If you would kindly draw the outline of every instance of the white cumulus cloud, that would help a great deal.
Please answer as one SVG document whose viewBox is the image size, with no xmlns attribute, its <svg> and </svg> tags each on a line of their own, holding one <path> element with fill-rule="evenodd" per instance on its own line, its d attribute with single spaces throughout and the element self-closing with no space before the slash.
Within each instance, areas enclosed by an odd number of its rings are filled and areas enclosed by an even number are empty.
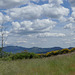
<svg viewBox="0 0 75 75">
<path fill-rule="evenodd" d="M 13 29 L 12 32 L 23 35 L 37 33 L 42 33 L 50 31 L 54 26 L 55 28 L 56 22 L 53 21 L 49 19 L 44 19 L 40 20 L 38 19 L 36 20 L 32 21 L 34 22 L 29 21 L 25 21 L 18 23 L 20 22 L 12 22 Z"/>
<path fill-rule="evenodd" d="M 6 11 L 9 16 L 13 19 L 16 20 L 16 19 L 23 20 L 32 20 L 46 17 L 47 18 L 51 18 L 58 19 L 65 16 L 68 16 L 69 12 L 69 9 L 62 6 L 56 6 L 49 4 L 46 4 L 42 5 L 29 5 L 24 7 L 18 8 L 16 8 L 10 9 Z"/>
<path fill-rule="evenodd" d="M 47 32 L 45 33 L 40 33 L 36 36 L 39 38 L 43 38 L 56 37 L 62 37 L 67 36 L 65 34 L 61 33 L 51 33 Z"/>
<path fill-rule="evenodd" d="M 64 29 L 72 29 L 73 28 L 72 23 L 70 23 L 66 25 L 65 24 Z"/>
</svg>

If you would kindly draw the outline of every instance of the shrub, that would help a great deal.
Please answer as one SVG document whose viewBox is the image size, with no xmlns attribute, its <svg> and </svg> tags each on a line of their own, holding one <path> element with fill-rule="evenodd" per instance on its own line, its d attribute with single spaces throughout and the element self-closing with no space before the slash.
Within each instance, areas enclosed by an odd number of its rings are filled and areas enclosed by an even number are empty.
<svg viewBox="0 0 75 75">
<path fill-rule="evenodd" d="M 62 55 L 64 52 L 64 54 L 69 52 L 69 49 L 65 48 L 67 49 L 62 49 L 61 52 Z"/>
<path fill-rule="evenodd" d="M 58 49 L 57 51 L 53 51 L 53 55 L 58 55 L 59 53 Z"/>
<path fill-rule="evenodd" d="M 39 58 L 39 56 L 38 55 L 34 53 L 22 52 L 23 53 L 18 53 L 13 55 L 12 57 L 11 55 L 12 60 L 21 59 L 28 59 L 35 58 Z"/>
<path fill-rule="evenodd" d="M 30 58 L 39 58 L 39 56 L 38 55 L 34 53 L 30 53 Z"/>
<path fill-rule="evenodd" d="M 13 60 L 9 57 L 4 57 L 0 60 L 9 61 Z"/>
<path fill-rule="evenodd" d="M 46 57 L 46 54 L 37 54 L 40 58 L 45 57 Z"/>
<path fill-rule="evenodd" d="M 71 52 L 75 51 L 75 48 L 73 48 L 72 47 Z"/>
<path fill-rule="evenodd" d="M 59 54 L 59 50 L 55 51 L 48 52 L 46 53 L 46 57 L 48 57 L 54 55 L 58 55 Z"/>
<path fill-rule="evenodd" d="M 46 57 L 48 57 L 52 55 L 52 52 L 47 52 L 46 55 Z"/>
</svg>

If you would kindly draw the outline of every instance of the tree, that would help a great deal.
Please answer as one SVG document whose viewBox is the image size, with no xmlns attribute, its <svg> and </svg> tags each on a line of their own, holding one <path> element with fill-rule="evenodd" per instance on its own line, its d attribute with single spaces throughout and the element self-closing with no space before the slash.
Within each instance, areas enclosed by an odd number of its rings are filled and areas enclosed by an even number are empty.
<svg viewBox="0 0 75 75">
<path fill-rule="evenodd" d="M 4 26 L 2 22 L 2 25 L 0 25 L 0 29 L 1 41 L 1 46 L 0 53 L 2 59 L 3 48 L 4 46 L 4 35 L 6 31 L 7 27 Z"/>
<path fill-rule="evenodd" d="M 4 40 L 3 39 L 4 35 L 3 30 L 3 26 L 1 24 L 0 28 L 1 38 L 1 47 L 0 54 L 1 52 L 1 57 L 2 59 L 2 54 L 3 46 L 3 42 Z"/>
</svg>

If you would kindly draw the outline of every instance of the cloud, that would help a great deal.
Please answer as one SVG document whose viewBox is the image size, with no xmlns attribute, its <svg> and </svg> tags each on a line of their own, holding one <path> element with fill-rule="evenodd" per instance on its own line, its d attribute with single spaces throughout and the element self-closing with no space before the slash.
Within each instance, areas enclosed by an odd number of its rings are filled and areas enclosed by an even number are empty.
<svg viewBox="0 0 75 75">
<path fill-rule="evenodd" d="M 66 22 L 67 20 L 67 18 L 63 16 L 61 16 L 58 20 L 61 22 Z"/>
<path fill-rule="evenodd" d="M 75 0 L 69 0 L 69 1 L 71 4 L 71 6 L 75 6 Z"/>
<path fill-rule="evenodd" d="M 28 4 L 30 0 L 0 0 L 0 9 L 7 9 L 16 7 L 20 6 L 24 4 Z"/>
<path fill-rule="evenodd" d="M 72 12 L 71 17 L 72 21 L 75 21 L 75 0 L 69 0 L 70 4 L 71 4 Z"/>
<path fill-rule="evenodd" d="M 48 4 L 46 4 L 42 6 L 43 8 L 43 14 L 45 17 L 57 19 L 61 18 L 63 16 L 68 16 L 69 12 L 69 9 L 65 8 L 61 6 L 52 6 Z"/>
<path fill-rule="evenodd" d="M 63 4 L 63 0 L 49 0 L 49 4 L 50 3 L 57 5 Z"/>
<path fill-rule="evenodd" d="M 15 30 L 19 28 L 20 28 L 20 26 L 19 22 L 12 22 L 13 28 Z"/>
<path fill-rule="evenodd" d="M 75 19 L 75 7 L 72 7 L 72 11 L 73 11 L 71 16 Z"/>
<path fill-rule="evenodd" d="M 3 20 L 3 15 L 0 11 L 0 24 L 2 24 Z"/>
<path fill-rule="evenodd" d="M 33 45 L 37 44 L 33 42 L 34 43 L 30 43 Z"/>
<path fill-rule="evenodd" d="M 15 8 L 8 10 L 7 11 L 8 15 L 9 15 L 14 19 L 20 19 L 18 20 L 24 19 L 22 20 L 27 19 L 36 19 L 40 17 L 42 13 L 42 8 L 41 8 L 38 6 L 27 6 L 25 7 L 19 8 Z"/>
<path fill-rule="evenodd" d="M 72 29 L 73 28 L 72 23 L 70 23 L 66 25 L 65 24 L 64 29 Z"/>
<path fill-rule="evenodd" d="M 74 23 L 75 22 L 75 18 L 73 18 L 72 16 L 68 18 L 68 21 L 72 23 Z"/>
<path fill-rule="evenodd" d="M 61 33 L 51 33 L 47 32 L 45 33 L 41 33 L 37 34 L 37 37 L 40 38 L 44 38 L 57 37 L 62 37 L 67 36 L 65 34 Z"/>
<path fill-rule="evenodd" d="M 21 6 L 21 5 L 30 4 L 34 2 L 38 3 L 40 1 L 45 1 L 47 0 L 0 0 L 0 9 L 8 9 Z M 59 5 L 63 3 L 63 0 L 54 0 L 56 1 L 52 0 L 48 0 L 49 3 L 51 4 L 55 4 Z"/>
<path fill-rule="evenodd" d="M 0 24 L 5 23 L 11 21 L 13 20 L 7 15 L 4 15 L 4 14 L 0 12 Z"/>
<path fill-rule="evenodd" d="M 5 35 L 3 35 L 5 39 L 9 34 L 11 32 L 7 31 L 2 31 L 4 32 L 0 32 L 0 37 L 2 37 L 2 33 Z"/>
<path fill-rule="evenodd" d="M 29 0 L 37 3 L 41 0 Z"/>
<path fill-rule="evenodd" d="M 72 23 L 75 23 L 75 7 L 72 7 L 72 13 L 68 20 L 69 21 Z"/>
<path fill-rule="evenodd" d="M 32 21 L 34 22 L 30 21 L 25 21 L 18 23 L 20 22 L 12 22 L 12 26 L 13 26 L 12 32 L 18 34 L 23 35 L 37 33 L 42 33 L 50 31 L 51 29 L 55 27 L 56 24 L 57 23 L 49 19 L 44 19 L 40 20 L 38 19 L 36 20 Z"/>
<path fill-rule="evenodd" d="M 0 9 L 8 9 L 12 8 L 19 7 L 23 5 L 30 4 L 34 2 L 38 3 L 40 0 L 0 0 Z"/>
<path fill-rule="evenodd" d="M 17 41 L 17 43 L 26 43 L 28 41 L 23 41 L 25 40 L 21 41 Z"/>
<path fill-rule="evenodd" d="M 64 8 L 64 7 L 60 5 L 61 6 L 56 6 L 52 4 L 51 6 L 51 4 L 47 4 L 39 5 L 31 4 L 33 5 L 24 6 L 26 7 L 16 8 L 10 9 L 5 12 L 14 20 L 18 19 L 19 20 L 32 20 L 42 18 L 46 17 L 44 18 L 51 18 L 58 19 L 65 16 L 68 16 L 69 12 L 69 9 L 68 8 Z"/>
<path fill-rule="evenodd" d="M 48 1 L 50 5 L 51 4 L 58 5 L 63 4 L 63 0 L 41 0 L 44 1 Z"/>
<path fill-rule="evenodd" d="M 65 3 L 62 2 L 65 0 L 0 0 L 0 26 L 3 23 L 9 27 L 6 32 L 5 30 L 4 33 L 4 37 L 7 37 L 9 35 L 8 39 L 5 43 L 9 45 L 11 44 L 15 45 L 28 46 L 29 48 L 29 44 L 31 47 L 31 42 L 34 47 L 34 45 L 39 46 L 37 45 L 41 46 L 45 46 L 48 47 L 49 45 L 49 48 L 51 44 L 51 47 L 53 42 L 53 47 L 55 43 L 55 41 L 56 41 L 62 41 L 60 37 L 66 38 L 67 40 L 68 36 L 71 36 L 73 39 L 73 37 L 75 37 L 70 35 L 73 33 L 73 35 L 74 35 L 73 31 L 68 30 L 68 31 L 64 32 L 66 31 L 62 29 L 62 26 L 64 26 L 64 29 L 71 29 L 73 28 L 74 30 L 75 16 L 75 1 L 73 0 L 69 0 L 70 4 L 71 4 L 72 12 L 70 11 L 69 6 L 66 7 Z M 45 44 L 41 44 L 41 40 L 43 42 L 42 40 L 46 41 L 43 43 Z M 28 39 L 25 42 L 24 40 L 23 42 L 24 38 Z M 48 42 L 50 40 L 52 43 Z M 36 42 L 40 41 L 40 43 L 38 43 Z M 70 13 L 72 13 L 71 15 L 70 17 Z M 65 27 L 64 25 L 65 23 Z M 51 37 L 51 41 L 50 39 Z M 13 42 L 12 40 L 13 38 Z M 57 42 L 56 43 L 57 46 Z M 60 46 L 60 42 L 59 43 Z M 20 38 L 22 39 L 19 39 Z M 47 40 L 44 40 L 45 39 Z"/>
</svg>

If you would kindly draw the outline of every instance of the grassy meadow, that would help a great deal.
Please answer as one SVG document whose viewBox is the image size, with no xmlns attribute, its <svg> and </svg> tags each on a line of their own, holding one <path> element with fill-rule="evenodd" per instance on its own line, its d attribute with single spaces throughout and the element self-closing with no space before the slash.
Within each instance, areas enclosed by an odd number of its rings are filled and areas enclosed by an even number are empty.
<svg viewBox="0 0 75 75">
<path fill-rule="evenodd" d="M 75 75 L 75 52 L 71 53 L 60 55 L 43 58 L 31 59 L 14 60 L 15 61 L 2 61 L 1 59 L 0 64 L 0 75 Z"/>
</svg>

